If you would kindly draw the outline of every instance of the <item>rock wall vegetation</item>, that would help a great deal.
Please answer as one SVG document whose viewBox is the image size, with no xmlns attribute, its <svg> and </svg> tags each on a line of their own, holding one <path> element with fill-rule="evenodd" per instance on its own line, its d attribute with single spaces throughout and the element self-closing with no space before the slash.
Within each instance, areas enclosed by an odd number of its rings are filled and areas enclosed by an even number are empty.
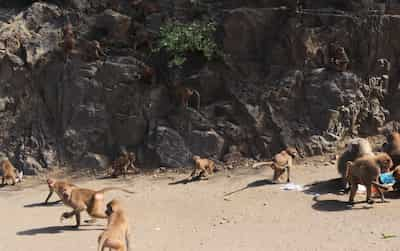
<svg viewBox="0 0 400 251">
<path fill-rule="evenodd" d="M 237 0 L 221 1 L 197 0 L 150 0 L 146 6 L 138 0 L 60 0 L 49 1 L 0 0 L 0 150 L 20 164 L 28 163 L 32 173 L 47 167 L 62 164 L 70 164 L 77 167 L 103 168 L 123 147 L 136 152 L 140 169 L 162 166 L 177 167 L 188 165 L 193 154 L 222 160 L 226 156 L 236 156 L 229 149 L 249 158 L 267 158 L 287 145 L 295 146 L 303 156 L 318 154 L 335 149 L 336 144 L 348 136 L 377 134 L 387 122 L 399 120 L 400 114 L 397 110 L 400 55 L 400 16 L 384 14 L 384 4 L 376 4 L 372 1 L 310 1 Z M 213 21 L 211 40 L 217 44 L 194 41 L 188 46 L 180 44 L 172 52 L 160 47 L 160 29 L 167 24 L 209 23 Z M 201 95 L 200 111 L 194 109 L 194 100 L 189 100 L 189 107 L 183 109 L 172 92 L 177 84 L 196 89 Z M 345 49 L 349 59 L 348 69 L 339 70 L 332 66 L 332 54 L 329 48 L 334 43 Z M 63 49 L 63 30 L 69 23 L 72 27 L 77 46 L 67 57 Z M 97 59 L 90 59 L 84 45 L 93 40 L 99 41 L 103 54 Z M 146 69 L 154 69 L 156 75 L 149 81 L 143 77 Z M 170 63 L 174 53 L 187 59 L 178 58 L 177 66 Z M 392 66 L 384 68 L 378 59 L 387 59 Z"/>
</svg>

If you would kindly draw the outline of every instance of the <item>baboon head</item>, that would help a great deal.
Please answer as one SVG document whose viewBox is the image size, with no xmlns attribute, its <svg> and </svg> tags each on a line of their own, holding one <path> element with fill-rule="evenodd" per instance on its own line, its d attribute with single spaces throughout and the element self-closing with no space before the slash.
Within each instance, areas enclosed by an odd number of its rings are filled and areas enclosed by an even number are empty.
<svg viewBox="0 0 400 251">
<path fill-rule="evenodd" d="M 297 158 L 298 157 L 298 153 L 296 149 L 297 148 L 292 147 L 288 147 L 286 150 L 287 153 L 294 158 Z"/>
<path fill-rule="evenodd" d="M 392 169 L 393 165 L 393 162 L 391 158 L 388 154 L 384 153 L 378 153 L 376 157 L 377 162 L 380 167 L 380 169 L 384 172 Z"/>
<path fill-rule="evenodd" d="M 194 162 L 197 162 L 200 158 L 200 156 L 194 155 L 192 158 Z"/>
<path fill-rule="evenodd" d="M 64 186 L 60 189 L 61 191 L 61 192 L 63 199 L 68 201 L 69 200 L 71 199 L 72 192 L 72 188 L 68 186 Z"/>
<path fill-rule="evenodd" d="M 113 199 L 113 200 L 109 202 L 106 206 L 106 209 L 105 213 L 108 217 L 109 216 L 113 213 L 117 212 L 121 210 L 121 205 L 120 201 Z"/>
<path fill-rule="evenodd" d="M 48 178 L 47 181 L 47 183 L 49 187 L 53 187 L 56 181 L 54 179 L 50 178 Z"/>
</svg>

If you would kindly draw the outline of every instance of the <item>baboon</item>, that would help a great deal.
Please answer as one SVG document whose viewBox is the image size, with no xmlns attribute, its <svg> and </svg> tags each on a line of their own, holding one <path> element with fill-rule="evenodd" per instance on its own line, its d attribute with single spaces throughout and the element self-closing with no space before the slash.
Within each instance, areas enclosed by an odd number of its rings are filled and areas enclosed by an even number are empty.
<svg viewBox="0 0 400 251">
<path fill-rule="evenodd" d="M 136 155 L 132 152 L 129 152 L 123 151 L 122 155 L 111 163 L 111 177 L 115 178 L 122 174 L 125 177 L 128 171 L 128 169 L 133 169 L 131 170 L 136 171 L 135 163 L 136 159 Z"/>
<path fill-rule="evenodd" d="M 86 211 L 91 217 L 96 218 L 100 218 L 104 219 L 108 216 L 102 211 L 104 207 L 104 193 L 113 190 L 119 190 L 128 193 L 135 193 L 125 189 L 113 187 L 109 187 L 96 191 L 89 189 L 75 187 L 69 186 L 61 186 L 62 195 L 64 204 L 74 209 L 70 212 L 64 212 L 59 220 L 68 219 L 75 215 L 76 221 L 75 227 L 79 227 L 81 222 L 81 218 L 80 216 L 81 212 Z"/>
<path fill-rule="evenodd" d="M 380 196 L 382 202 L 385 202 L 383 192 L 379 189 L 383 189 L 387 190 L 387 188 L 378 182 L 378 178 L 381 172 L 381 169 L 392 169 L 393 163 L 389 155 L 385 153 L 379 153 L 374 156 L 365 156 L 357 159 L 353 162 L 349 161 L 345 164 L 347 165 L 346 176 L 347 180 L 349 181 L 351 190 L 349 198 L 349 203 L 354 204 L 354 198 L 357 192 L 358 184 L 361 184 L 365 186 L 367 191 L 366 202 L 370 204 L 375 203 L 371 198 L 371 191 L 372 185 L 376 188 Z"/>
<path fill-rule="evenodd" d="M 343 188 L 345 192 L 349 191 L 347 179 L 346 180 L 347 161 L 353 161 L 357 159 L 358 158 L 365 156 L 374 156 L 374 154 L 372 150 L 372 148 L 368 140 L 363 138 L 354 138 L 356 139 L 352 139 L 349 143 L 348 141 L 346 149 L 339 157 L 337 163 L 337 169 L 340 174 L 342 178 L 342 188 Z"/>
<path fill-rule="evenodd" d="M 70 54 L 72 53 L 75 48 L 75 46 L 76 42 L 74 37 L 72 24 L 69 23 L 65 25 L 63 31 L 63 46 L 65 59 L 67 59 Z"/>
<path fill-rule="evenodd" d="M 383 148 L 384 152 L 388 153 L 389 155 L 392 159 L 394 163 L 394 166 L 400 165 L 400 133 L 396 132 L 393 132 L 386 136 L 387 140 L 387 142 L 384 146 Z"/>
<path fill-rule="evenodd" d="M 156 79 L 154 78 L 156 77 L 155 72 L 153 67 L 148 66 L 144 66 L 141 77 L 141 80 L 145 83 L 150 85 L 155 83 Z"/>
<path fill-rule="evenodd" d="M 198 110 L 200 110 L 200 95 L 198 91 L 194 89 L 182 86 L 178 86 L 175 90 L 175 95 L 177 99 L 184 108 L 187 108 L 189 103 L 189 100 L 192 95 L 195 95 L 196 97 L 196 107 L 194 107 Z"/>
<path fill-rule="evenodd" d="M 299 155 L 296 149 L 292 147 L 287 147 L 286 149 L 277 154 L 273 157 L 272 161 L 262 162 L 257 163 L 253 165 L 253 169 L 263 165 L 271 165 L 271 167 L 274 171 L 272 182 L 279 182 L 282 176 L 285 172 L 286 169 L 287 171 L 287 182 L 290 182 L 290 170 L 293 166 L 293 159 L 296 159 Z"/>
<path fill-rule="evenodd" d="M 93 41 L 84 41 L 82 45 L 82 49 L 81 53 L 83 57 L 83 59 L 90 62 L 93 61 L 100 59 L 102 57 L 106 56 L 101 47 L 100 43 L 96 40 L 91 40 Z"/>
<path fill-rule="evenodd" d="M 161 9 L 158 3 L 154 1 L 144 0 L 132 0 L 131 3 L 132 7 L 133 7 L 137 10 L 138 14 L 136 19 L 137 19 L 142 22 L 143 22 L 147 19 L 145 18 L 151 14 L 160 12 Z"/>
<path fill-rule="evenodd" d="M 104 251 L 108 247 L 110 251 L 112 249 L 118 251 L 126 251 L 130 249 L 129 222 L 124 209 L 123 209 L 120 201 L 114 199 L 107 204 L 105 213 L 108 218 L 108 222 L 106 230 L 98 236 L 98 251 Z"/>
<path fill-rule="evenodd" d="M 212 175 L 215 170 L 215 163 L 211 160 L 204 158 L 200 158 L 200 157 L 196 155 L 192 158 L 195 163 L 194 169 L 191 174 L 190 177 L 192 179 L 196 177 L 202 178 L 206 178 L 211 175 Z"/>
<path fill-rule="evenodd" d="M 60 199 L 60 200 L 56 202 L 64 201 L 63 200 L 62 188 L 68 186 L 75 187 L 77 186 L 73 184 L 66 181 L 53 179 L 52 178 L 48 178 L 46 182 L 47 182 L 49 190 L 49 193 L 44 203 L 44 204 L 48 204 L 49 199 L 50 199 L 54 192 L 56 192 L 56 193 Z"/>
<path fill-rule="evenodd" d="M 153 42 L 152 44 L 153 39 L 153 35 L 149 30 L 148 31 L 144 25 L 137 22 L 133 22 L 133 25 L 132 23 L 134 37 L 133 44 L 133 49 L 136 51 L 143 49 L 148 49 L 146 50 L 152 51 L 153 49 Z"/>
<path fill-rule="evenodd" d="M 15 167 L 12 164 L 8 159 L 3 159 L 1 163 L 2 177 L 2 185 L 4 185 L 10 180 L 12 181 L 12 185 L 14 185 L 18 182 L 22 182 L 22 172 L 17 175 Z"/>
<path fill-rule="evenodd" d="M 350 62 L 349 58 L 344 48 L 345 47 L 340 46 L 336 44 L 331 44 L 330 47 L 330 61 L 331 65 L 335 70 L 340 71 L 345 71 L 348 69 L 348 65 Z"/>
</svg>

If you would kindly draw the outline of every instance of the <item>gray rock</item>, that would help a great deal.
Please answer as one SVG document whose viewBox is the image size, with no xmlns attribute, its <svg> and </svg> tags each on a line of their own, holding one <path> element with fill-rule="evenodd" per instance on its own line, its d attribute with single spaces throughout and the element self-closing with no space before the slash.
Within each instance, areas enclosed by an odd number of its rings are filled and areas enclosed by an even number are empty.
<svg viewBox="0 0 400 251">
<path fill-rule="evenodd" d="M 215 159 L 220 159 L 222 156 L 224 145 L 224 139 L 213 130 L 206 131 L 202 131 L 194 130 L 190 134 L 187 140 L 189 148 L 194 155 L 198 155 L 205 158 L 210 157 L 217 158 Z"/>
<path fill-rule="evenodd" d="M 168 127 L 158 126 L 156 130 L 154 135 L 152 135 L 152 140 L 148 144 L 148 148 L 152 149 L 156 152 L 159 157 L 161 166 L 170 167 L 174 168 L 183 167 L 188 164 L 191 158 L 192 154 L 186 145 L 182 137 L 174 130 Z"/>
</svg>

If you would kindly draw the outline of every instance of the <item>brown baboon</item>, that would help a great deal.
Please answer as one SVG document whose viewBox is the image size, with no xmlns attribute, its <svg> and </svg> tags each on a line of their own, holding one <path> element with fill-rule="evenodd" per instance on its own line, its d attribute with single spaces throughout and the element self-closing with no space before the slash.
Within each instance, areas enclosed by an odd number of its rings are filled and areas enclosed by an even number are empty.
<svg viewBox="0 0 400 251">
<path fill-rule="evenodd" d="M 195 155 L 194 157 L 193 155 L 193 160 L 195 163 L 194 169 L 190 175 L 191 179 L 198 177 L 201 178 L 206 178 L 214 173 L 215 169 L 215 163 L 211 160 L 204 158 L 200 158 L 199 156 Z"/>
<path fill-rule="evenodd" d="M 196 107 L 194 107 L 198 110 L 200 110 L 200 95 L 198 91 L 194 89 L 182 86 L 178 86 L 177 88 L 176 86 L 175 93 L 176 97 L 179 101 L 181 106 L 182 105 L 185 108 L 187 108 L 189 104 L 189 100 L 192 95 L 195 95 L 196 97 Z"/>
<path fill-rule="evenodd" d="M 357 192 L 358 184 L 361 184 L 365 186 L 367 191 L 366 202 L 370 204 L 375 203 L 371 198 L 371 189 L 373 185 L 377 190 L 380 195 L 381 201 L 385 202 L 384 196 L 381 189 L 387 189 L 386 187 L 379 184 L 378 178 L 381 172 L 381 169 L 392 169 L 393 163 L 389 155 L 385 153 L 379 153 L 374 156 L 366 156 L 356 159 L 354 162 L 350 161 L 347 162 L 347 167 L 346 176 L 350 184 L 351 190 L 349 198 L 349 203 L 354 203 L 354 198 Z"/>
<path fill-rule="evenodd" d="M 396 132 L 393 132 L 387 136 L 387 142 L 384 147 L 384 151 L 390 155 L 394 163 L 394 166 L 400 165 L 400 133 Z"/>
<path fill-rule="evenodd" d="M 350 62 L 349 58 L 344 48 L 345 47 L 340 46 L 336 44 L 331 44 L 330 47 L 330 61 L 331 65 L 335 70 L 340 71 L 346 71 Z"/>
<path fill-rule="evenodd" d="M 125 211 L 122 207 L 121 203 L 117 200 L 112 200 L 107 204 L 105 213 L 108 218 L 108 222 L 106 230 L 98 236 L 98 251 L 102 251 L 106 248 L 112 249 L 118 251 L 126 251 L 130 249 L 129 223 Z"/>
<path fill-rule="evenodd" d="M 99 59 L 102 57 L 106 56 L 101 47 L 100 43 L 96 40 L 91 40 L 93 41 L 84 41 L 82 45 L 82 49 L 81 53 L 83 57 L 83 59 L 90 62 L 90 61 L 94 61 Z"/>
<path fill-rule="evenodd" d="M 18 182 L 21 182 L 22 180 L 22 172 L 17 175 L 15 167 L 12 164 L 8 159 L 3 159 L 1 163 L 2 179 L 2 185 L 4 185 L 10 180 L 12 181 L 12 185 L 14 185 Z"/>
<path fill-rule="evenodd" d="M 89 189 L 75 187 L 69 186 L 61 186 L 62 195 L 64 204 L 74 209 L 70 212 L 64 212 L 60 218 L 61 222 L 64 218 L 70 218 L 75 215 L 76 221 L 75 227 L 79 227 L 81 222 L 81 218 L 80 216 L 81 212 L 86 211 L 91 217 L 96 218 L 101 218 L 105 219 L 108 216 L 103 212 L 104 204 L 104 193 L 113 190 L 118 190 L 123 191 L 127 193 L 134 193 L 134 192 L 121 188 L 109 187 L 96 191 Z"/>
<path fill-rule="evenodd" d="M 151 85 L 151 84 L 155 83 L 155 76 L 156 78 L 155 72 L 153 67 L 148 66 L 144 66 L 144 68 L 142 72 L 141 79 L 144 83 Z"/>
<path fill-rule="evenodd" d="M 112 162 L 111 169 L 111 176 L 114 177 L 119 177 L 117 176 L 122 175 L 125 177 L 128 172 L 129 168 L 135 171 L 137 170 L 135 166 L 136 156 L 133 152 L 126 152 L 124 151 L 121 156 Z"/>
<path fill-rule="evenodd" d="M 69 23 L 65 25 L 63 31 L 63 46 L 65 59 L 67 59 L 70 54 L 72 53 L 75 48 L 76 42 L 74 37 L 72 24 Z"/>
<path fill-rule="evenodd" d="M 285 172 L 286 169 L 287 171 L 287 182 L 290 182 L 290 170 L 293 166 L 293 159 L 297 158 L 298 157 L 298 153 L 296 149 L 292 147 L 287 147 L 286 149 L 277 154 L 273 157 L 272 161 L 262 162 L 257 163 L 253 165 L 253 169 L 254 168 L 264 165 L 271 165 L 271 167 L 274 171 L 273 178 L 273 182 L 279 182 L 282 176 Z"/>
<path fill-rule="evenodd" d="M 355 138 L 357 139 L 353 139 L 349 142 L 347 144 L 346 150 L 342 153 L 338 159 L 337 164 L 337 169 L 340 174 L 342 178 L 342 186 L 346 193 L 348 191 L 346 175 L 347 165 L 347 161 L 353 161 L 357 159 L 358 158 L 365 156 L 374 156 L 374 154 L 372 150 L 372 148 L 368 140 L 363 138 Z"/>
<path fill-rule="evenodd" d="M 48 200 L 50 199 L 54 192 L 56 192 L 56 193 L 60 199 L 58 202 L 63 201 L 62 188 L 67 186 L 76 187 L 74 184 L 70 183 L 65 181 L 48 178 L 47 181 L 48 187 L 49 189 L 49 193 L 44 203 L 44 204 L 48 204 Z"/>
</svg>

